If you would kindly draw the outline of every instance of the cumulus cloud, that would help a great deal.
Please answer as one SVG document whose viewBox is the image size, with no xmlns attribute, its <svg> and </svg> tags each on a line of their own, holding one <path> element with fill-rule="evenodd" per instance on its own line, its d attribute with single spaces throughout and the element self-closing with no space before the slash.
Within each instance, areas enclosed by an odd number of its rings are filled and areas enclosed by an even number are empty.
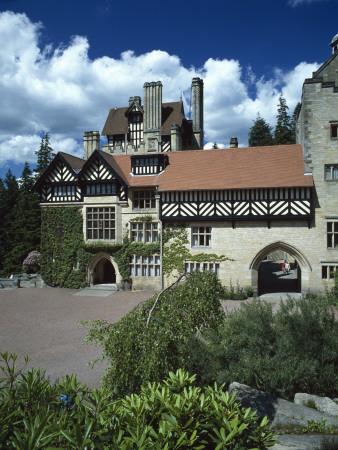
<svg viewBox="0 0 338 450">
<path fill-rule="evenodd" d="M 97 130 L 101 131 L 110 108 L 128 105 L 129 96 L 139 95 L 143 97 L 143 82 L 161 80 L 163 84 L 163 101 L 177 101 L 182 93 L 189 93 L 192 77 L 199 76 L 204 79 L 205 142 L 228 146 L 231 136 L 237 136 L 241 145 L 247 145 L 248 131 L 258 111 L 272 126 L 275 122 L 276 109 L 279 93 L 283 91 L 291 112 L 300 99 L 303 80 L 319 66 L 303 62 L 287 73 L 277 68 L 271 79 L 257 78 L 250 67 L 243 68 L 238 60 L 208 59 L 201 68 L 185 67 L 178 56 L 157 49 L 137 56 L 132 50 L 125 51 L 117 58 L 105 56 L 92 60 L 88 57 L 89 43 L 86 37 L 73 36 L 67 44 L 42 47 L 40 41 L 41 23 L 32 23 L 25 14 L 2 12 L 0 16 L 0 93 L 2 104 L 0 111 L 0 166 L 4 166 L 7 161 L 33 163 L 36 159 L 34 152 L 38 149 L 42 134 L 47 131 L 51 133 L 51 143 L 54 150 L 67 152 L 82 157 L 82 139 L 84 131 Z M 189 95 L 184 95 L 186 114 L 189 109 Z"/>
</svg>

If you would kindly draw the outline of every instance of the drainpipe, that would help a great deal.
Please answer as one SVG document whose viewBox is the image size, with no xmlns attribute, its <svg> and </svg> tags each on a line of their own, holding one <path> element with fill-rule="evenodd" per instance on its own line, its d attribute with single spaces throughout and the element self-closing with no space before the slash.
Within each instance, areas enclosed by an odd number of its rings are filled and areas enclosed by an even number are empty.
<svg viewBox="0 0 338 450">
<path fill-rule="evenodd" d="M 160 218 L 160 195 L 157 191 L 155 195 L 156 201 L 156 209 L 158 225 L 159 229 L 160 249 L 160 288 L 162 292 L 164 286 L 163 273 L 163 254 L 162 233 L 162 222 Z"/>
</svg>

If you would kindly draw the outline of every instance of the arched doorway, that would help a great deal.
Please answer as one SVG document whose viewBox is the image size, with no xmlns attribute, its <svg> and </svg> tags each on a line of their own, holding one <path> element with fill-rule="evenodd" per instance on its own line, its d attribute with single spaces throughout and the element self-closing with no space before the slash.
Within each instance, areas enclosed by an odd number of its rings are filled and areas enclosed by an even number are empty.
<svg viewBox="0 0 338 450">
<path fill-rule="evenodd" d="M 104 252 L 100 252 L 94 256 L 88 265 L 87 274 L 87 281 L 89 285 L 106 284 L 116 284 L 119 278 L 119 274 L 116 266 L 111 256 Z"/>
<path fill-rule="evenodd" d="M 256 292 L 260 295 L 268 293 L 285 292 L 293 293 L 294 292 L 307 292 L 308 288 L 309 274 L 312 270 L 308 260 L 298 249 L 284 242 L 278 241 L 267 246 L 258 253 L 253 260 L 250 266 L 252 277 L 252 286 Z M 290 273 L 283 272 L 282 267 L 282 263 L 285 258 L 290 264 Z"/>
</svg>

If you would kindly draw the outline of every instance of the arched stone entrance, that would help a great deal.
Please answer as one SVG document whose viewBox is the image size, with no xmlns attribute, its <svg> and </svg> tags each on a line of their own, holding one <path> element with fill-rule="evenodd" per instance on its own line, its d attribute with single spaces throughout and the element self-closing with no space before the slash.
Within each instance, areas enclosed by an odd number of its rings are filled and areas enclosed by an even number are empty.
<svg viewBox="0 0 338 450">
<path fill-rule="evenodd" d="M 99 252 L 92 258 L 88 265 L 87 272 L 87 282 L 90 286 L 98 284 L 116 284 L 121 282 L 121 278 L 119 273 L 118 268 L 112 257 L 107 253 L 103 252 Z"/>
<path fill-rule="evenodd" d="M 295 265 L 297 276 L 297 282 L 293 286 L 292 283 L 285 283 L 286 291 L 287 291 L 288 286 L 291 286 L 293 291 L 305 293 L 309 291 L 309 280 L 312 269 L 310 263 L 303 253 L 293 246 L 287 243 L 281 241 L 277 241 L 266 246 L 255 256 L 250 265 L 251 273 L 251 284 L 256 293 L 261 294 L 260 278 L 262 275 L 259 270 L 262 263 L 266 258 L 267 255 L 273 252 L 280 250 L 291 256 L 295 261 Z M 278 287 L 277 290 L 271 289 L 271 292 L 278 292 Z M 279 271 L 279 267 L 275 269 Z"/>
</svg>

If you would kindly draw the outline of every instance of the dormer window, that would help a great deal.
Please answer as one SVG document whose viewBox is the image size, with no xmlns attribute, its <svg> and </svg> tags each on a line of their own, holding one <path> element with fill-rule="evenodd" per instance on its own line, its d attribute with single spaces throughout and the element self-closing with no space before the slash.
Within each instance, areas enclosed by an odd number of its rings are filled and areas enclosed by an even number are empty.
<svg viewBox="0 0 338 450">
<path fill-rule="evenodd" d="M 137 175 L 153 175 L 157 174 L 161 172 L 165 169 L 169 162 L 168 156 L 163 154 L 153 154 L 151 155 L 141 155 L 143 156 L 133 155 L 131 157 L 131 170 L 132 174 Z"/>
</svg>

